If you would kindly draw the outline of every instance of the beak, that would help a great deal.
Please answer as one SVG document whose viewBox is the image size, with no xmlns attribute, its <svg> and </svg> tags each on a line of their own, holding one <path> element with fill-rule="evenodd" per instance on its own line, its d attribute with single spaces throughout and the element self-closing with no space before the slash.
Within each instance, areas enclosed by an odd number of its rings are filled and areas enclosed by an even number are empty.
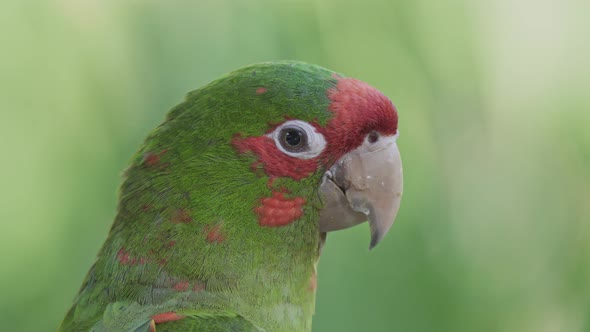
<svg viewBox="0 0 590 332">
<path fill-rule="evenodd" d="M 345 155 L 332 166 L 324 175 L 320 189 L 322 200 L 324 205 L 320 213 L 320 232 L 328 232 L 348 228 L 368 220 L 371 232 L 371 240 L 369 249 L 375 247 L 385 235 L 392 225 L 399 209 L 403 188 L 402 163 L 396 141 L 398 134 L 394 136 L 381 136 L 378 141 L 374 142 L 365 141 L 361 146 Z"/>
</svg>

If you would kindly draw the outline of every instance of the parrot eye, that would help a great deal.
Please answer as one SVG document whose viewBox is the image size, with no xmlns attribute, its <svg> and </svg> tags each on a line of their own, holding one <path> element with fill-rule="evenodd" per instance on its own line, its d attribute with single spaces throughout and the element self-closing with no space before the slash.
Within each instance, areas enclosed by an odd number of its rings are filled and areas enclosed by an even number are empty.
<svg viewBox="0 0 590 332">
<path fill-rule="evenodd" d="M 274 140 L 277 147 L 280 151 L 290 156 L 302 159 L 310 159 L 318 156 L 324 149 L 326 145 L 326 141 L 321 133 L 317 132 L 315 127 L 308 123 L 300 120 L 290 120 L 280 125 L 271 133 L 267 135 Z"/>
<path fill-rule="evenodd" d="M 279 135 L 280 137 L 280 142 L 283 147 L 287 150 L 291 152 L 299 152 L 307 148 L 307 137 L 304 131 L 299 128 L 293 127 L 287 127 L 282 129 Z"/>
</svg>

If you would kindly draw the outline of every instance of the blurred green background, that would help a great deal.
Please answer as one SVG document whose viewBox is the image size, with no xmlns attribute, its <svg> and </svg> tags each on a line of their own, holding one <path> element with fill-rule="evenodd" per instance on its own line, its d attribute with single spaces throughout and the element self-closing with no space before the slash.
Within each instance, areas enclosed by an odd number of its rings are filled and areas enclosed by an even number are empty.
<svg viewBox="0 0 590 332">
<path fill-rule="evenodd" d="M 405 192 L 399 217 L 387 238 L 373 251 L 367 252 L 369 237 L 366 226 L 330 234 L 319 268 L 319 285 L 314 331 L 590 331 L 590 26 L 588 1 L 508 0 L 394 0 L 210 1 L 5 0 L 0 3 L 0 221 L 0 308 L 2 331 L 55 331 L 111 226 L 122 169 L 148 132 L 163 120 L 166 111 L 183 99 L 184 94 L 239 66 L 271 59 L 297 59 L 318 64 L 371 83 L 391 98 L 400 111 L 400 147 L 404 161 Z"/>
</svg>

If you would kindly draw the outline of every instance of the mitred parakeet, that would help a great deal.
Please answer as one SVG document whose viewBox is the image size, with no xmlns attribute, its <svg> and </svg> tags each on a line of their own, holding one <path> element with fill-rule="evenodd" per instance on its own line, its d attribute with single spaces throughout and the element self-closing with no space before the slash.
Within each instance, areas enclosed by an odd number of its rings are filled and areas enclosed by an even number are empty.
<svg viewBox="0 0 590 332">
<path fill-rule="evenodd" d="M 245 67 L 188 94 L 185 101 L 171 110 L 163 123 L 150 134 L 132 160 L 121 188 L 117 214 L 108 237 L 63 322 L 59 331 L 310 331 L 314 308 L 317 264 L 327 232 L 349 227 L 368 220 L 371 232 L 370 248 L 377 244 L 392 225 L 398 209 L 402 190 L 401 160 L 396 146 L 398 115 L 391 101 L 371 86 L 320 67 L 298 62 L 270 62 Z"/>
</svg>

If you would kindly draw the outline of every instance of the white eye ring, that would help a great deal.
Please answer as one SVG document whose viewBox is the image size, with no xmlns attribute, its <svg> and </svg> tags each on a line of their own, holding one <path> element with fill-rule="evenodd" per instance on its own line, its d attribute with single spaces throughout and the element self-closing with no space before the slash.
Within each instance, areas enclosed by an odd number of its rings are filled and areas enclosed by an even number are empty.
<svg viewBox="0 0 590 332">
<path fill-rule="evenodd" d="M 275 144 L 280 151 L 289 156 L 301 159 L 311 159 L 320 155 L 326 147 L 326 141 L 323 135 L 316 131 L 315 127 L 306 122 L 299 120 L 290 120 L 280 125 L 271 133 L 266 135 L 274 140 Z M 296 136 L 294 141 L 292 137 L 288 138 L 290 143 L 299 143 L 296 145 L 289 145 L 285 139 L 286 135 L 293 135 L 294 133 Z"/>
</svg>

